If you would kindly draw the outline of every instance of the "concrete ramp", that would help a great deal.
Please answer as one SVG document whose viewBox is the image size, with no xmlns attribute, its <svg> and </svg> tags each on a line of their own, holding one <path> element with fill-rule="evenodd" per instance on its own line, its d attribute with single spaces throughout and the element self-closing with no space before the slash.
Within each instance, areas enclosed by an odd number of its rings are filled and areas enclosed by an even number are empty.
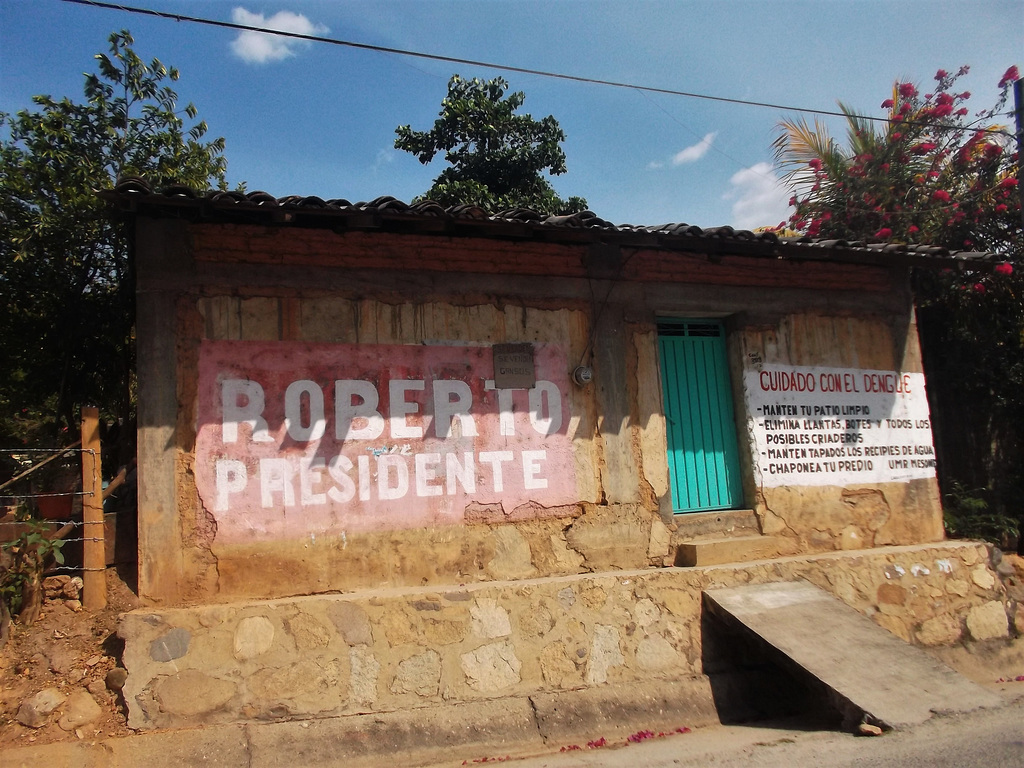
<svg viewBox="0 0 1024 768">
<path fill-rule="evenodd" d="M 825 686 L 847 721 L 864 719 L 868 722 L 893 729 L 919 724 L 939 712 L 964 712 L 1001 705 L 1003 700 L 894 635 L 824 591 L 805 581 L 756 585 L 704 591 L 706 606 L 714 616 L 730 624 L 740 624 Z"/>
</svg>

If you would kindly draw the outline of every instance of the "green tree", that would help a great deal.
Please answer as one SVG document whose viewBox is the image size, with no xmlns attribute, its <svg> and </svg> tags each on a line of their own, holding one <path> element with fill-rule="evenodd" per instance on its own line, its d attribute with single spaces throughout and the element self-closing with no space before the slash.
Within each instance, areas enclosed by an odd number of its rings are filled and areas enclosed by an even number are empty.
<svg viewBox="0 0 1024 768">
<path fill-rule="evenodd" d="M 933 91 L 923 94 L 913 82 L 895 82 L 891 96 L 881 103 L 887 118 L 881 127 L 841 104 L 847 120 L 845 143 L 836 142 L 817 120 L 811 128 L 804 120 L 783 121 L 774 145 L 777 161 L 794 192 L 789 228 L 813 237 L 912 243 L 996 253 L 1006 259 L 989 273 L 921 270 L 914 275 L 915 298 L 939 460 L 940 481 L 947 496 L 952 530 L 980 532 L 983 517 L 994 539 L 1008 530 L 1000 521 L 1016 518 L 1016 529 L 1024 522 L 1018 501 L 1024 490 L 1024 247 L 1018 191 L 1017 158 L 1009 132 L 1000 123 L 1018 69 L 1011 66 L 1000 80 L 995 104 L 972 115 L 966 104 L 972 94 L 956 90 L 957 80 L 969 71 L 965 66 L 955 73 L 937 71 Z M 954 519 L 958 514 L 976 517 L 974 522 Z"/>
<path fill-rule="evenodd" d="M 133 50 L 134 39 L 126 29 L 109 36 L 109 54 L 96 54 L 98 73 L 85 75 L 83 102 L 34 96 L 36 110 L 0 115 L 0 187 L 0 343 L 0 440 L 11 446 L 37 442 L 53 444 L 64 430 L 76 433 L 78 407 L 89 402 L 99 405 L 107 416 L 128 421 L 133 407 L 132 374 L 134 363 L 134 274 L 125 230 L 97 196 L 98 190 L 111 189 L 120 175 L 143 176 L 155 185 L 178 183 L 200 188 L 224 184 L 223 138 L 204 142 L 207 125 L 196 120 L 195 106 L 179 107 L 171 85 L 180 75 L 156 59 L 147 64 Z"/>
<path fill-rule="evenodd" d="M 566 137 L 555 118 L 550 115 L 538 121 L 528 114 L 515 114 L 526 98 L 523 92 L 506 93 L 509 84 L 501 77 L 486 81 L 478 79 L 466 80 L 455 74 L 451 79 L 437 119 L 430 131 L 413 131 L 409 125 L 397 127 L 395 147 L 413 154 L 424 164 L 429 164 L 440 151 L 450 165 L 440 173 L 429 190 L 416 200 L 429 199 L 445 206 L 475 204 L 493 211 L 522 207 L 549 214 L 568 214 L 586 210 L 586 200 L 577 196 L 561 200 L 543 174 L 558 175 L 566 173 L 566 158 L 561 146 Z"/>
</svg>

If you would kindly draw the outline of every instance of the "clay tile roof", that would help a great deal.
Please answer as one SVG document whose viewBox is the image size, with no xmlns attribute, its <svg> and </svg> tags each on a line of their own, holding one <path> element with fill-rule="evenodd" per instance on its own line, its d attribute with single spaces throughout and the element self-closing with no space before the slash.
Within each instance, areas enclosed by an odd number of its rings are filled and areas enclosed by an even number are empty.
<svg viewBox="0 0 1024 768">
<path fill-rule="evenodd" d="M 462 204 L 447 209 L 447 213 L 454 217 L 477 219 L 484 220 L 490 217 L 489 213 L 484 209 L 478 206 L 470 204 Z"/>
<path fill-rule="evenodd" d="M 447 214 L 446 209 L 435 202 L 430 200 L 425 200 L 409 206 L 411 210 L 418 214 L 436 216 L 444 216 Z"/>
<path fill-rule="evenodd" d="M 187 185 L 183 184 L 175 184 L 173 185 L 169 185 L 163 188 L 163 194 L 164 194 L 170 197 L 183 197 L 193 199 L 198 197 L 199 195 L 194 189 Z"/>
<path fill-rule="evenodd" d="M 548 217 L 544 214 L 525 208 L 518 208 L 514 209 L 507 209 L 495 214 L 496 218 L 512 221 L 535 222 L 543 221 Z"/>
<path fill-rule="evenodd" d="M 278 201 L 281 206 L 286 207 L 311 208 L 321 209 L 326 207 L 326 202 L 320 198 L 315 196 L 305 197 L 292 196 L 283 198 Z"/>
<path fill-rule="evenodd" d="M 113 190 L 120 194 L 149 194 L 151 191 L 146 181 L 139 177 L 125 176 L 118 179 Z"/>
<path fill-rule="evenodd" d="M 243 202 L 247 199 L 244 193 L 236 191 L 222 191 L 212 195 L 210 199 L 216 202 Z"/>
<path fill-rule="evenodd" d="M 251 203 L 273 205 L 278 205 L 278 200 L 268 193 L 261 191 L 255 191 L 246 195 L 246 201 Z"/>
<path fill-rule="evenodd" d="M 568 215 L 549 215 L 521 207 L 492 213 L 476 205 L 459 205 L 446 208 L 429 199 L 409 204 L 388 195 L 357 203 L 337 198 L 326 200 L 316 196 L 289 196 L 277 198 L 264 191 L 243 192 L 218 190 L 199 191 L 181 184 L 155 188 L 141 177 L 122 177 L 110 191 L 100 192 L 100 196 L 127 213 L 143 212 L 155 216 L 195 217 L 204 221 L 260 221 L 274 225 L 353 229 L 392 229 L 397 232 L 544 240 L 548 242 L 591 243 L 617 247 L 725 255 L 729 254 L 801 261 L 838 261 L 879 265 L 937 267 L 988 271 L 1004 259 L 991 252 L 954 251 L 936 246 L 802 237 L 784 237 L 770 231 L 756 233 L 727 226 L 703 228 L 684 223 L 653 225 L 612 224 L 589 211 Z"/>
<path fill-rule="evenodd" d="M 703 236 L 704 232 L 700 227 L 683 223 L 672 223 L 658 226 L 651 226 L 635 227 L 635 229 L 649 232 L 670 234 L 684 236 Z"/>
</svg>

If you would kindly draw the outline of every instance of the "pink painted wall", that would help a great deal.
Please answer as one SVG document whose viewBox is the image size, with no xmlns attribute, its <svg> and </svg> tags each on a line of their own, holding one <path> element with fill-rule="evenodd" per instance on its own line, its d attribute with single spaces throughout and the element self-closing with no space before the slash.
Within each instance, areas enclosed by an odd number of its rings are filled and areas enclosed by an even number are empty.
<svg viewBox="0 0 1024 768">
<path fill-rule="evenodd" d="M 421 527 L 466 522 L 466 507 L 501 504 L 503 513 L 521 520 L 544 513 L 540 510 L 578 501 L 570 426 L 568 365 L 563 347 L 535 344 L 536 387 L 530 390 L 494 390 L 492 350 L 489 346 L 398 345 L 350 345 L 291 342 L 203 341 L 200 350 L 195 477 L 200 500 L 217 522 L 217 539 L 223 543 L 303 538 L 357 531 Z"/>
</svg>

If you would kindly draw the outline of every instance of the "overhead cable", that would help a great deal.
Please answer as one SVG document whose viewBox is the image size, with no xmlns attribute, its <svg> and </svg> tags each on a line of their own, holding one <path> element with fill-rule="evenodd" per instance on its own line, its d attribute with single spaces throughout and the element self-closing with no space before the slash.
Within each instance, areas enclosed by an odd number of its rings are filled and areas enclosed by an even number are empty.
<svg viewBox="0 0 1024 768">
<path fill-rule="evenodd" d="M 509 65 L 387 47 L 314 35 L 265 28 L 257 26 L 217 20 L 93 0 L 59 0 L 62 2 L 156 17 L 181 22 L 187 22 L 243 31 L 247 31 L 377 52 L 519 73 L 568 81 L 725 103 L 834 117 L 849 117 L 845 113 L 838 111 L 798 107 L 655 87 L 552 72 Z M 1013 137 L 1008 131 L 991 128 L 980 128 L 971 130 Z M 858 116 L 863 119 L 875 122 L 887 123 L 892 122 L 887 118 L 868 116 Z M 900 125 L 933 125 L 925 122 L 902 121 Z"/>
</svg>

